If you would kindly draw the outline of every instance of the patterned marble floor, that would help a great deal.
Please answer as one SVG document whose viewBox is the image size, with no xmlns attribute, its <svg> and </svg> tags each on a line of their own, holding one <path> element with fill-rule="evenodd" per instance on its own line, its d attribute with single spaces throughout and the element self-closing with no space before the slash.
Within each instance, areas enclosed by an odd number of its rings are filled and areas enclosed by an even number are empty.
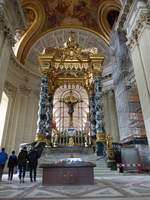
<svg viewBox="0 0 150 200">
<path fill-rule="evenodd" d="M 70 186 L 72 185 L 64 186 L 49 186 L 51 187 L 42 186 L 41 181 L 39 177 L 36 183 L 30 183 L 29 178 L 26 179 L 24 184 L 20 184 L 18 180 L 18 176 L 16 174 L 13 181 L 8 181 L 6 175 L 3 176 L 3 180 L 0 184 L 0 199 L 21 200 L 45 200 L 43 199 L 52 200 L 69 200 L 73 199 L 74 200 L 79 199 L 90 200 L 88 199 L 95 200 L 99 200 L 103 199 L 108 200 L 114 199 L 121 200 L 150 200 L 150 175 L 135 175 L 129 174 L 131 175 L 124 175 L 113 177 L 103 177 L 95 180 L 95 184 L 90 186 L 91 185 L 83 186 Z"/>
</svg>

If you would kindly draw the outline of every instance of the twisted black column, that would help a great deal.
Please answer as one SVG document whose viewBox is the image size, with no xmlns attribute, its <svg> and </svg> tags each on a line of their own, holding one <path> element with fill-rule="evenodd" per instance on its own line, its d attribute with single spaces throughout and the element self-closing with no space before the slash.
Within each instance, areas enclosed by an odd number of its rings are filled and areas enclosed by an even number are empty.
<svg viewBox="0 0 150 200">
<path fill-rule="evenodd" d="M 41 80 L 40 101 L 39 102 L 38 118 L 37 123 L 37 139 L 43 140 L 44 138 L 45 137 L 50 135 L 51 134 L 52 120 L 52 94 L 49 93 L 48 88 L 48 78 L 46 77 L 42 77 Z"/>
<path fill-rule="evenodd" d="M 91 126 L 92 136 L 96 136 L 96 127 L 95 114 L 96 114 L 95 111 L 95 97 L 94 92 L 91 92 L 90 95 L 90 120 Z"/>
</svg>

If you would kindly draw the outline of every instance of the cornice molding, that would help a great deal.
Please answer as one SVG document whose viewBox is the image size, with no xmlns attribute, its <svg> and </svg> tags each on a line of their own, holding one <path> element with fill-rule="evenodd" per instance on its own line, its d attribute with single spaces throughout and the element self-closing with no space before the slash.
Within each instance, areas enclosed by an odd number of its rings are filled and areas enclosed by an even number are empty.
<svg viewBox="0 0 150 200">
<path fill-rule="evenodd" d="M 40 76 L 39 74 L 39 76 L 36 74 L 35 74 L 27 69 L 26 69 L 24 65 L 18 61 L 18 60 L 15 56 L 13 52 L 11 52 L 11 55 L 10 60 L 12 61 L 13 65 L 12 64 L 11 69 L 13 66 L 14 70 L 19 71 L 21 72 L 19 73 L 21 73 L 25 76 L 32 79 L 37 79 L 38 78 L 39 80 Z"/>
<path fill-rule="evenodd" d="M 10 83 L 11 82 L 6 81 L 4 87 L 4 91 L 9 95 L 11 95 L 15 93 L 17 89 L 15 86 Z"/>
<path fill-rule="evenodd" d="M 2 4 L 0 4 L 0 31 L 2 31 L 6 39 L 7 38 L 8 40 L 11 48 L 15 43 L 14 34 L 14 32 L 9 22 L 7 17 L 6 16 L 7 14 Z"/>
<path fill-rule="evenodd" d="M 131 50 L 134 47 L 139 40 L 139 39 L 141 36 L 143 31 L 146 26 L 150 26 L 150 12 L 141 12 L 140 15 L 139 19 L 138 19 L 134 28 L 132 31 L 131 37 L 128 40 L 128 46 Z"/>
<path fill-rule="evenodd" d="M 18 90 L 17 88 L 18 93 L 22 94 L 26 96 L 29 96 L 31 93 L 31 88 L 26 87 L 26 85 L 22 84 L 23 85 L 19 85 Z"/>
<path fill-rule="evenodd" d="M 116 24 L 116 28 L 115 26 L 116 30 L 121 30 L 124 25 L 125 22 L 128 14 L 130 10 L 130 7 L 131 9 L 133 2 L 134 4 L 134 0 L 126 0 L 126 2 L 124 2 L 124 5 L 122 11 L 121 10 L 120 15 Z"/>
<path fill-rule="evenodd" d="M 116 30 L 121 30 L 122 28 L 123 26 L 124 28 L 125 21 L 126 21 L 129 14 L 132 8 L 133 4 L 137 3 L 138 1 L 138 0 L 124 0 L 124 3 L 122 11 L 120 13 L 118 20 L 116 24 Z M 142 2 L 146 4 L 147 4 L 147 8 L 149 8 L 150 6 L 150 1 L 148 0 L 139 0 L 140 1 L 138 2 Z"/>
</svg>

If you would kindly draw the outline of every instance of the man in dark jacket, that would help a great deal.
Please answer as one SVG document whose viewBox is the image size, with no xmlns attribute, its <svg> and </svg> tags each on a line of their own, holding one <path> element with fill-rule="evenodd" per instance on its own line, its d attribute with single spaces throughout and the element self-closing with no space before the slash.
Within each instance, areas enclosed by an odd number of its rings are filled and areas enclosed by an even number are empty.
<svg viewBox="0 0 150 200">
<path fill-rule="evenodd" d="M 14 171 L 14 167 L 17 166 L 17 156 L 15 155 L 15 151 L 12 151 L 12 155 L 10 155 L 8 162 L 8 169 L 9 167 L 8 174 L 8 180 L 12 180 Z"/>
<path fill-rule="evenodd" d="M 6 152 L 5 153 L 5 148 L 2 148 L 2 150 L 0 154 L 0 182 L 2 179 L 3 171 L 5 166 L 6 160 L 7 162 L 8 156 Z"/>
<path fill-rule="evenodd" d="M 27 149 L 25 146 L 21 151 L 18 156 L 18 162 L 19 174 L 20 184 L 21 182 L 24 183 L 25 174 L 26 170 L 27 160 L 28 152 L 27 154 Z"/>
<path fill-rule="evenodd" d="M 38 153 L 34 148 L 29 152 L 28 157 L 29 164 L 30 176 L 30 181 L 33 182 L 32 175 L 32 171 L 34 171 L 34 181 L 36 181 L 36 172 L 38 161 Z"/>
</svg>

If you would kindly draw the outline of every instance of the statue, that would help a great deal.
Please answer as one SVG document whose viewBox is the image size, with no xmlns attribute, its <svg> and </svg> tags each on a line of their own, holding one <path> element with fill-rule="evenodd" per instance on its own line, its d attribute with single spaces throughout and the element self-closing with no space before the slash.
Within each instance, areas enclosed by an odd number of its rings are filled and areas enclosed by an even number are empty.
<svg viewBox="0 0 150 200">
<path fill-rule="evenodd" d="M 112 136 L 109 134 L 108 134 L 106 139 L 107 143 L 107 147 L 108 149 L 112 149 L 113 148 L 112 141 Z"/>
<path fill-rule="evenodd" d="M 73 146 L 74 145 L 74 141 L 72 137 L 70 137 L 69 140 L 69 146 Z"/>
<path fill-rule="evenodd" d="M 81 100 L 79 100 L 75 97 L 72 95 L 72 91 L 71 89 L 69 96 L 65 97 L 63 100 L 63 102 L 67 105 L 69 109 L 68 112 L 70 119 L 69 126 L 72 127 L 73 127 L 73 117 L 74 107 L 76 104 L 81 102 Z"/>
<path fill-rule="evenodd" d="M 57 132 L 54 134 L 54 147 L 57 147 L 58 143 L 58 138 L 59 136 Z"/>
<path fill-rule="evenodd" d="M 89 144 L 88 139 L 88 133 L 85 133 L 84 137 L 85 141 L 85 147 L 88 147 L 88 142 Z"/>
</svg>

